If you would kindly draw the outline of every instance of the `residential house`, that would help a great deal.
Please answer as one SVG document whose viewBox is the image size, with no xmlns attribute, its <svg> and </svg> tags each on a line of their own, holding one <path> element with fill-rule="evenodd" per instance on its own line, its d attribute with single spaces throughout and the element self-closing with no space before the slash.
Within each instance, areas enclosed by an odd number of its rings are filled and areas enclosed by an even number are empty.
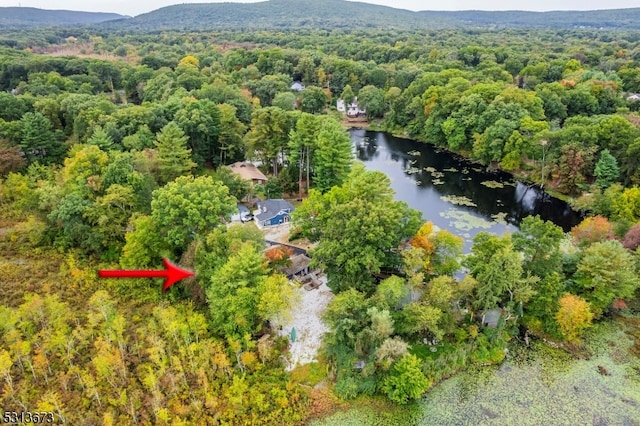
<svg viewBox="0 0 640 426">
<path fill-rule="evenodd" d="M 301 82 L 297 81 L 293 83 L 291 87 L 291 90 L 296 92 L 300 92 L 306 89 L 305 88 L 305 87 Z"/>
<path fill-rule="evenodd" d="M 292 279 L 296 277 L 303 277 L 309 274 L 309 267 L 311 259 L 304 254 L 300 254 L 290 257 L 291 264 L 288 266 L 282 269 L 282 273 L 287 276 L 288 279 Z"/>
<path fill-rule="evenodd" d="M 343 99 L 337 99 L 336 107 L 338 111 L 344 113 L 349 117 L 356 117 L 361 116 L 366 114 L 366 109 L 361 109 L 358 104 L 357 98 L 358 97 L 354 98 L 352 103 L 348 104 L 347 105 Z"/>
<path fill-rule="evenodd" d="M 290 220 L 290 214 L 294 209 L 293 205 L 287 201 L 282 199 L 267 199 L 269 200 L 262 201 L 258 203 L 258 208 L 259 212 L 255 215 L 255 221 L 258 226 L 262 227 L 273 226 L 289 222 Z"/>
<path fill-rule="evenodd" d="M 501 309 L 492 309 L 484 312 L 481 319 L 483 325 L 492 328 L 496 328 L 501 316 Z"/>
<path fill-rule="evenodd" d="M 247 162 L 237 162 L 228 166 L 232 171 L 235 174 L 241 178 L 246 181 L 251 181 L 255 184 L 266 184 L 267 178 L 254 164 Z"/>
</svg>

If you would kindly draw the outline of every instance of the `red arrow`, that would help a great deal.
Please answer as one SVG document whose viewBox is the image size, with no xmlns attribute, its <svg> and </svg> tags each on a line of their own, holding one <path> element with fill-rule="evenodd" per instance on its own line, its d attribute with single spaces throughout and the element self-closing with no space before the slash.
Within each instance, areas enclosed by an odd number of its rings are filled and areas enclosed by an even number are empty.
<svg viewBox="0 0 640 426">
<path fill-rule="evenodd" d="M 163 260 L 166 269 L 162 270 L 99 270 L 98 273 L 99 277 L 106 278 L 166 278 L 163 287 L 163 291 L 167 290 L 175 283 L 183 279 L 194 275 L 193 272 L 180 268 L 165 258 Z"/>
</svg>

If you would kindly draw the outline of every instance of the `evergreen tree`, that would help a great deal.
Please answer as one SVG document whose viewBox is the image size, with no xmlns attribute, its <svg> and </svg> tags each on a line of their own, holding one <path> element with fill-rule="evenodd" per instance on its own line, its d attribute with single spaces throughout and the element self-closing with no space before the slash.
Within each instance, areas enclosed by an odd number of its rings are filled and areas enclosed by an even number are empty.
<svg viewBox="0 0 640 426">
<path fill-rule="evenodd" d="M 602 189 L 604 189 L 608 187 L 617 180 L 620 174 L 617 160 L 610 153 L 608 149 L 604 149 L 601 153 L 600 158 L 597 163 L 595 169 L 594 174 L 596 178 L 596 185 Z"/>
<path fill-rule="evenodd" d="M 155 144 L 158 150 L 160 176 L 163 184 L 169 182 L 180 176 L 184 175 L 191 171 L 197 164 L 191 160 L 191 150 L 187 148 L 187 142 L 188 138 L 176 123 L 170 121 L 161 131 L 157 136 L 157 140 Z"/>
<path fill-rule="evenodd" d="M 23 115 L 20 121 L 20 140 L 19 145 L 29 163 L 37 161 L 47 164 L 56 161 L 64 151 L 64 147 L 58 139 L 52 129 L 51 123 L 45 116 L 38 112 L 28 112 Z"/>
<path fill-rule="evenodd" d="M 334 186 L 341 185 L 344 181 L 349 173 L 352 163 L 352 149 L 351 140 L 338 121 L 334 119 L 329 118 L 323 121 L 318 134 L 317 145 L 313 161 L 316 177 L 315 181 L 318 189 L 322 192 L 326 192 Z"/>
<path fill-rule="evenodd" d="M 109 149 L 113 148 L 113 140 L 106 132 L 102 127 L 98 126 L 94 130 L 91 136 L 87 141 L 87 144 L 92 145 L 97 145 L 100 149 L 104 151 L 108 151 Z"/>
</svg>

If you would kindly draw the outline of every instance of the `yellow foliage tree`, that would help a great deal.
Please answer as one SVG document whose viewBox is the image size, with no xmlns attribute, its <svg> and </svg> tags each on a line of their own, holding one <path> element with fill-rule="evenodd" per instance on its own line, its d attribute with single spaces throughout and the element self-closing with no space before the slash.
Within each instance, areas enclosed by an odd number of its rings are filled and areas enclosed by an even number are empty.
<svg viewBox="0 0 640 426">
<path fill-rule="evenodd" d="M 191 55 L 187 55 L 181 59 L 179 65 L 188 66 L 193 66 L 199 69 L 200 65 L 199 60 L 195 57 Z"/>
<path fill-rule="evenodd" d="M 560 307 L 555 317 L 561 331 L 567 341 L 576 343 L 580 342 L 580 338 L 584 330 L 591 326 L 593 315 L 590 308 L 590 304 L 580 297 L 567 292 L 559 301 Z"/>
</svg>

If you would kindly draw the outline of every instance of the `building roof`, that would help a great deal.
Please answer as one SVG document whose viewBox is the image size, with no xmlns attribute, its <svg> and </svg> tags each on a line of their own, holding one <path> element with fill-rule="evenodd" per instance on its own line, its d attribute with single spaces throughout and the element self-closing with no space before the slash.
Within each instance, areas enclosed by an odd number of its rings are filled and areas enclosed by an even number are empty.
<svg viewBox="0 0 640 426">
<path fill-rule="evenodd" d="M 499 320 L 501 316 L 501 310 L 497 309 L 492 309 L 490 310 L 484 311 L 482 319 L 483 323 L 489 327 L 496 327 Z"/>
<path fill-rule="evenodd" d="M 244 180 L 262 180 L 266 182 L 267 178 L 254 164 L 247 162 L 237 162 L 228 166 L 232 171 L 235 174 Z"/>
<path fill-rule="evenodd" d="M 283 199 L 268 199 L 260 202 L 258 206 L 261 212 L 255 217 L 260 221 L 268 220 L 272 218 L 277 215 L 280 211 L 284 210 L 288 210 L 290 212 L 294 210 L 293 205 L 287 201 Z"/>
<path fill-rule="evenodd" d="M 291 87 L 291 90 L 296 91 L 302 91 L 306 88 L 305 87 L 301 82 L 297 81 L 293 83 Z"/>
<path fill-rule="evenodd" d="M 291 264 L 285 268 L 282 269 L 282 273 L 289 277 L 297 274 L 303 271 L 308 268 L 310 263 L 311 259 L 303 254 L 299 254 L 291 257 Z"/>
</svg>

